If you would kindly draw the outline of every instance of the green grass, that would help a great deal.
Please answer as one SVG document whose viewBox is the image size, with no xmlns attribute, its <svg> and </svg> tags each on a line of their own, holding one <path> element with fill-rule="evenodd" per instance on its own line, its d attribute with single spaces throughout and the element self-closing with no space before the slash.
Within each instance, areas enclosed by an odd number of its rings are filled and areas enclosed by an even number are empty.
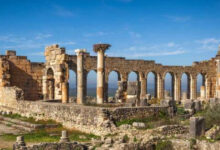
<svg viewBox="0 0 220 150">
<path fill-rule="evenodd" d="M 141 118 L 127 119 L 119 121 L 116 121 L 115 123 L 117 127 L 124 124 L 128 124 L 132 125 L 133 122 L 142 122 L 146 124 L 146 129 L 150 129 L 153 128 L 163 125 L 168 124 L 166 125 L 172 124 L 176 124 L 179 122 L 175 119 L 173 119 L 168 116 L 164 113 L 163 112 L 159 112 L 159 114 L 154 116 L 150 116 L 146 118 Z"/>
<path fill-rule="evenodd" d="M 172 143 L 171 141 L 167 140 L 159 140 L 156 145 L 156 150 L 173 150 Z"/>
<path fill-rule="evenodd" d="M 27 122 L 35 124 L 57 124 L 55 121 L 51 120 L 36 120 L 32 117 L 25 117 L 18 114 L 10 114 L 8 115 L 6 114 L 1 116 L 7 117 L 12 119 L 16 119 Z"/>
<path fill-rule="evenodd" d="M 15 135 L 9 134 L 1 135 L 0 138 L 6 141 L 16 141 L 16 137 L 19 136 L 24 136 L 25 141 L 28 142 L 58 142 L 60 138 L 61 134 L 61 131 L 65 129 L 61 127 L 58 128 L 44 129 L 35 131 L 30 133 L 25 134 Z M 96 138 L 100 138 L 100 137 L 93 134 L 88 134 L 75 130 L 69 130 L 68 132 L 70 140 L 72 141 L 76 141 L 83 142 L 89 141 L 93 138 L 98 139 Z M 55 134 L 53 136 L 49 135 L 51 134 Z M 81 136 L 85 137 L 83 138 L 79 137 Z"/>
</svg>

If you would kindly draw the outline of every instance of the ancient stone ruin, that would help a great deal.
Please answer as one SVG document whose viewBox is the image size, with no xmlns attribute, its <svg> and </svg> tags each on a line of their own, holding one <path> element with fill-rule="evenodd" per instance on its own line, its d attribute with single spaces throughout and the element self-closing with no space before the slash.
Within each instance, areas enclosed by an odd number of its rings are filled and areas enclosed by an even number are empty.
<svg viewBox="0 0 220 150">
<path fill-rule="evenodd" d="M 108 76 L 110 72 L 115 71 L 118 73 L 119 88 L 117 92 L 117 98 L 124 102 L 125 102 L 130 93 L 127 94 L 128 82 L 128 75 L 131 71 L 138 73 L 138 79 L 137 83 L 138 89 L 136 93 L 138 100 L 146 98 L 146 77 L 149 72 L 154 72 L 156 79 L 155 98 L 162 99 L 166 97 L 166 92 L 164 89 L 164 81 L 166 73 L 170 73 L 172 76 L 172 90 L 170 94 L 175 101 L 180 101 L 182 94 L 183 99 L 197 99 L 196 88 L 196 78 L 199 73 L 203 75 L 203 82 L 201 88 L 201 99 L 206 100 L 220 97 L 220 91 L 218 88 L 220 84 L 218 78 L 220 70 L 220 66 L 219 62 L 220 58 L 219 52 L 215 57 L 207 61 L 195 62 L 190 66 L 166 66 L 158 64 L 153 61 L 139 60 L 130 60 L 120 57 L 109 57 L 105 55 L 105 51 L 111 46 L 107 44 L 96 44 L 93 51 L 97 52 L 97 56 L 92 56 L 83 49 L 76 50 L 76 55 L 69 55 L 65 53 L 65 48 L 62 48 L 57 45 L 52 45 L 45 48 L 45 55 L 46 63 L 37 63 L 29 61 L 26 56 L 16 56 L 16 51 L 8 50 L 5 55 L 1 55 L 0 58 L 1 67 L 0 84 L 2 88 L 15 86 L 23 90 L 24 94 L 24 99 L 33 101 L 40 100 L 62 100 L 63 103 L 68 103 L 68 88 L 69 70 L 73 70 L 77 75 L 77 104 L 82 104 L 86 103 L 85 98 L 87 92 L 86 87 L 87 75 L 89 71 L 94 70 L 97 72 L 97 104 L 108 102 Z M 188 79 L 188 91 L 181 94 L 181 75 L 186 72 Z"/>
</svg>

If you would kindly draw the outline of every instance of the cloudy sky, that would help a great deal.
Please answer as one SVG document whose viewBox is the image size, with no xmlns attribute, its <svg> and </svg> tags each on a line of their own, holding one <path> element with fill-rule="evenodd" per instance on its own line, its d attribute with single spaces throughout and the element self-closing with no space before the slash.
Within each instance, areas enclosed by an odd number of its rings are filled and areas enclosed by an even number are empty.
<svg viewBox="0 0 220 150">
<path fill-rule="evenodd" d="M 96 55 L 92 50 L 93 43 L 110 43 L 112 46 L 106 55 L 113 56 L 123 56 L 132 59 L 138 59 L 155 60 L 156 62 L 168 65 L 190 65 L 194 61 L 198 61 L 211 58 L 216 54 L 220 40 L 220 1 L 218 0 L 138 0 L 52 0 L 0 0 L 0 53 L 4 54 L 6 49 L 13 49 L 17 50 L 18 55 L 26 55 L 33 61 L 44 61 L 43 52 L 46 45 L 57 43 L 66 48 L 69 54 L 74 54 L 74 49 L 79 48 L 86 48 L 92 55 Z"/>
<path fill-rule="evenodd" d="M 139 59 L 154 60 L 165 65 L 191 65 L 193 61 L 207 60 L 216 55 L 220 41 L 220 0 L 126 0 L 0 0 L 0 54 L 4 54 L 6 49 L 10 49 L 17 50 L 17 55 L 27 55 L 30 60 L 35 61 L 44 61 L 43 53 L 45 46 L 57 43 L 62 47 L 66 47 L 67 53 L 74 54 L 74 49 L 81 48 L 86 48 L 92 55 L 96 55 L 92 50 L 93 43 L 108 43 L 113 46 L 107 51 L 107 55 L 125 57 L 129 59 Z M 94 79 L 92 79 L 94 86 L 96 81 L 94 75 L 92 75 Z"/>
</svg>

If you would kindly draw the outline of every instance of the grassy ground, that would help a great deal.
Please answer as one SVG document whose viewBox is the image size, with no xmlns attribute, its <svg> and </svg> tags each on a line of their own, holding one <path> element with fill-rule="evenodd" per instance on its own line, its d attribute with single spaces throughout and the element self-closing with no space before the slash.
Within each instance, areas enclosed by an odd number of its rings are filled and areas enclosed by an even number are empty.
<svg viewBox="0 0 220 150">
<path fill-rule="evenodd" d="M 40 129 L 29 133 L 21 134 L 14 134 L 16 135 L 10 134 L 6 134 L 0 135 L 0 149 L 1 150 L 1 148 L 6 148 L 6 150 L 10 149 L 15 142 L 17 136 L 24 136 L 25 142 L 28 144 L 38 143 L 45 142 L 58 142 L 60 139 L 62 130 L 67 130 L 71 141 L 86 142 L 90 141 L 93 138 L 97 139 L 100 138 L 100 137 L 93 134 L 88 134 L 75 130 L 68 130 L 62 127 L 62 125 L 58 125 L 58 127 L 54 128 L 44 129 Z M 13 114 L 9 115 L 5 115 L 3 116 L 7 117 L 24 121 L 37 124 L 58 124 L 54 121 L 50 120 L 49 121 L 41 120 L 36 121 L 34 118 L 31 118 L 23 117 L 18 114 Z"/>
<path fill-rule="evenodd" d="M 27 122 L 35 124 L 57 124 L 55 121 L 51 120 L 45 120 L 47 121 L 43 120 L 36 120 L 32 117 L 24 117 L 18 114 L 8 114 L 10 115 L 4 114 L 6 115 L 2 115 L 2 116 L 14 119 L 16 119 Z"/>
<path fill-rule="evenodd" d="M 189 123 L 189 122 L 184 116 L 186 113 L 182 107 L 178 106 L 177 108 L 177 112 L 176 116 L 172 117 L 172 118 L 168 116 L 162 112 L 158 113 L 160 114 L 156 116 L 152 116 L 145 118 L 140 118 L 128 119 L 116 122 L 116 126 L 119 126 L 123 124 L 128 124 L 132 125 L 133 122 L 142 122 L 146 124 L 146 129 L 150 129 L 158 127 L 164 125 L 180 124 L 185 125 Z"/>
<path fill-rule="evenodd" d="M 1 135 L 0 138 L 6 141 L 16 141 L 16 137 L 21 135 L 24 136 L 25 141 L 28 142 L 58 142 L 60 138 L 62 130 L 67 130 L 62 127 L 58 127 L 58 128 L 45 129 L 39 130 L 32 132 L 24 134 L 16 135 L 9 134 Z M 85 142 L 89 141 L 93 138 L 99 138 L 99 137 L 92 134 L 88 134 L 75 130 L 68 130 L 70 140 L 73 141 Z"/>
</svg>

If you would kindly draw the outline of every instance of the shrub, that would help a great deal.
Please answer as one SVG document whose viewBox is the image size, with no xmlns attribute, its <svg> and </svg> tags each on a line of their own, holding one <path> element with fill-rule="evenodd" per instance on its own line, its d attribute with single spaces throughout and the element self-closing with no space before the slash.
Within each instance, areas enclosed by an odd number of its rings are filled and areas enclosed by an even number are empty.
<svg viewBox="0 0 220 150">
<path fill-rule="evenodd" d="M 156 145 L 156 150 L 173 150 L 172 142 L 168 140 L 159 140 Z"/>
<path fill-rule="evenodd" d="M 201 116 L 204 116 L 206 125 L 207 130 L 208 129 L 210 128 L 214 125 L 220 125 L 220 104 L 216 105 L 212 108 L 209 107 L 209 108 L 202 113 L 201 112 Z"/>
</svg>

